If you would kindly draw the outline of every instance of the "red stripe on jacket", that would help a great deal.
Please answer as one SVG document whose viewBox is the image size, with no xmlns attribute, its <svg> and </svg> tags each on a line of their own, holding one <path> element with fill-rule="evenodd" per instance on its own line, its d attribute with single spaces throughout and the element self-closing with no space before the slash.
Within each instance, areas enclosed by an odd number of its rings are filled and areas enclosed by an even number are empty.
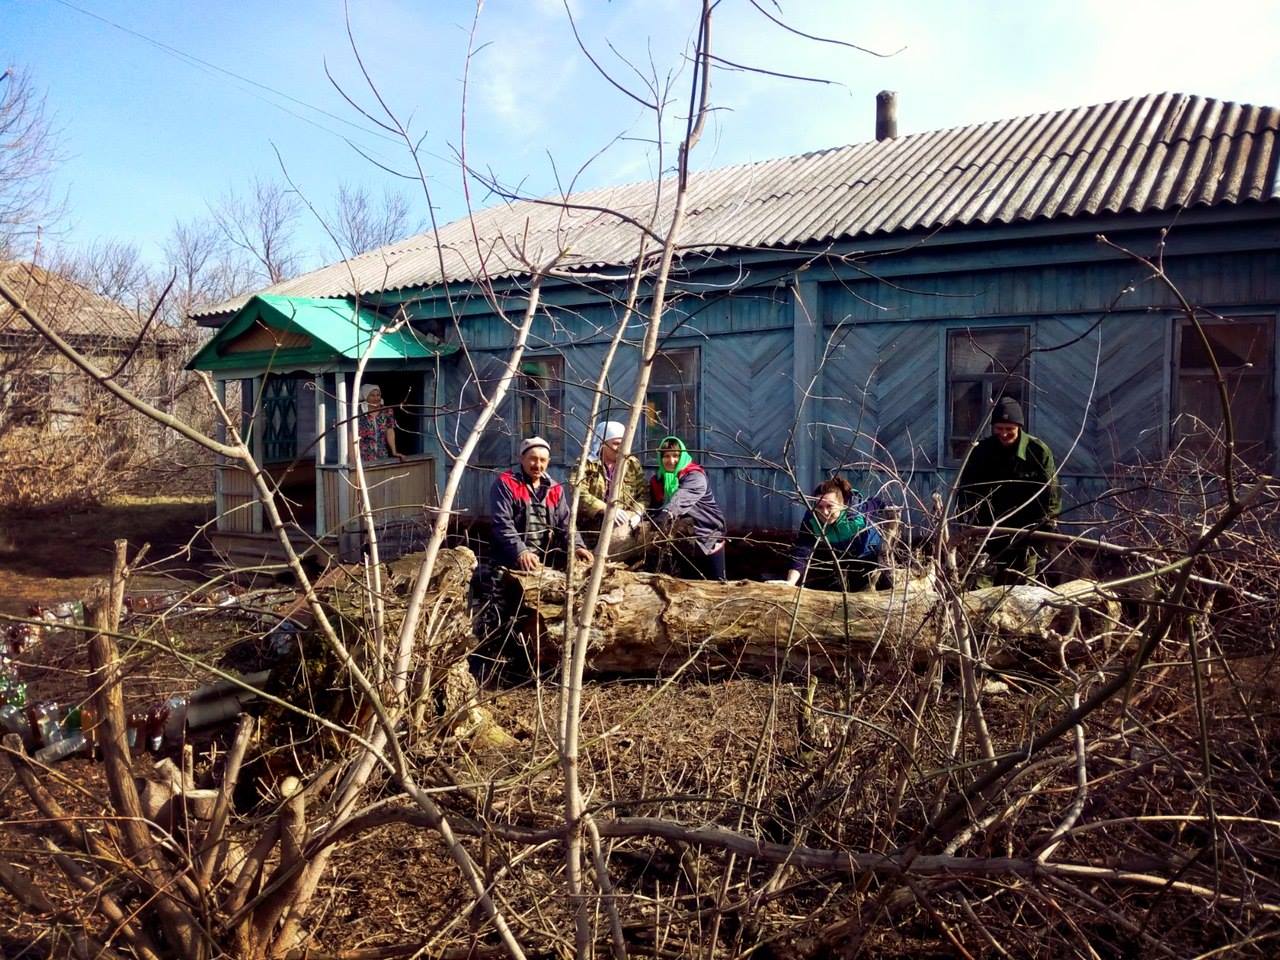
<svg viewBox="0 0 1280 960">
<path fill-rule="evenodd" d="M 500 480 L 516 500 L 527 505 L 532 502 L 532 493 L 529 487 L 521 477 L 517 477 L 513 471 L 508 470 L 500 475 Z M 557 481 L 550 481 L 550 486 L 544 501 L 546 507 L 550 510 L 554 510 L 563 496 L 563 485 Z"/>
<path fill-rule="evenodd" d="M 665 487 L 656 472 L 650 479 L 650 487 L 652 502 L 655 507 L 661 507 L 665 500 Z M 705 472 L 699 464 L 692 462 L 677 474 L 678 481 L 691 472 Z"/>
</svg>

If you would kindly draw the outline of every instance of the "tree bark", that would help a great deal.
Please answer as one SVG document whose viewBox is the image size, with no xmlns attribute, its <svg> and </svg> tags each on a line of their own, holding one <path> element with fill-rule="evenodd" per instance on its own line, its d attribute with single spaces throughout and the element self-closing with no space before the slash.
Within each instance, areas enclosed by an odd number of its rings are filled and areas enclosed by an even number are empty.
<svg viewBox="0 0 1280 960">
<path fill-rule="evenodd" d="M 597 673 L 670 672 L 691 658 L 754 671 L 779 669 L 834 670 L 849 662 L 921 661 L 953 651 L 951 639 L 943 634 L 943 597 L 930 579 L 909 581 L 890 590 L 844 594 L 753 582 L 688 581 L 664 575 L 614 570 L 605 577 L 591 631 L 587 667 Z M 1030 585 L 988 588 L 961 594 L 961 605 L 977 633 L 993 638 L 987 659 L 1012 644 L 1043 648 L 1057 629 L 1064 629 L 1080 614 L 1087 623 L 1116 615 L 1115 603 L 1099 595 L 1095 581 L 1077 580 L 1052 588 Z M 533 572 L 506 571 L 504 585 L 517 628 L 527 637 L 539 636 L 542 655 L 549 660 L 558 655 L 565 629 L 565 579 L 562 573 L 545 569 Z"/>
</svg>

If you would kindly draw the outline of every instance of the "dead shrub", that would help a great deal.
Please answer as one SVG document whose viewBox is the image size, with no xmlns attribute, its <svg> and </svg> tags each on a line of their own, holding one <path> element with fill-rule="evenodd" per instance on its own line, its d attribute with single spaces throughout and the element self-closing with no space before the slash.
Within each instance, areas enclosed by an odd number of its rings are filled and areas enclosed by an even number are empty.
<svg viewBox="0 0 1280 960">
<path fill-rule="evenodd" d="M 133 424 L 122 420 L 99 421 L 86 417 L 69 429 L 57 430 L 27 425 L 11 427 L 0 439 L 0 510 L 15 511 L 49 510 L 97 504 L 129 487 L 151 457 L 137 441 L 137 431 Z"/>
</svg>

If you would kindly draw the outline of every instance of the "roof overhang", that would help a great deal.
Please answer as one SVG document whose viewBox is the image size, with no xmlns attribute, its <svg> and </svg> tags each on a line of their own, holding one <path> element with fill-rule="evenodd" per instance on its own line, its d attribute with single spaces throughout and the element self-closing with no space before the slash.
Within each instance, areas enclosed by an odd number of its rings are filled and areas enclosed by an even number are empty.
<svg viewBox="0 0 1280 960">
<path fill-rule="evenodd" d="M 370 361 L 412 361 L 454 352 L 458 348 L 431 339 L 412 329 L 408 324 L 395 325 L 376 312 L 341 298 L 306 298 L 263 294 L 252 297 L 187 364 L 186 369 L 210 372 L 253 369 L 262 371 L 320 367 L 359 359 L 367 355 Z"/>
</svg>

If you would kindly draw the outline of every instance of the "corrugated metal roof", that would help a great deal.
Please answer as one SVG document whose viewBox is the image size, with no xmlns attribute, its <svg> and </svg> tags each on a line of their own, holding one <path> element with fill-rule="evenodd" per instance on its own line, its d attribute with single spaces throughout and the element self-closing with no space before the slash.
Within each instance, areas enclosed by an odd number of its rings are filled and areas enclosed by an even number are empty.
<svg viewBox="0 0 1280 960">
<path fill-rule="evenodd" d="M 681 248 L 683 254 L 756 247 L 786 248 L 807 244 L 961 225 L 1006 224 L 1080 215 L 1137 212 L 1279 199 L 1276 141 L 1280 111 L 1170 92 L 1086 107 L 924 133 L 692 174 Z M 472 279 L 484 272 L 495 278 L 523 273 L 567 250 L 557 269 L 582 270 L 626 264 L 635 258 L 641 231 L 608 209 L 663 230 L 672 215 L 673 178 L 573 194 L 567 210 L 558 201 L 509 203 L 476 213 L 473 225 L 464 219 L 441 228 L 439 250 L 430 232 L 275 285 L 266 292 L 306 296 L 363 295 Z M 245 297 L 202 312 L 208 316 L 235 309 Z"/>
</svg>

